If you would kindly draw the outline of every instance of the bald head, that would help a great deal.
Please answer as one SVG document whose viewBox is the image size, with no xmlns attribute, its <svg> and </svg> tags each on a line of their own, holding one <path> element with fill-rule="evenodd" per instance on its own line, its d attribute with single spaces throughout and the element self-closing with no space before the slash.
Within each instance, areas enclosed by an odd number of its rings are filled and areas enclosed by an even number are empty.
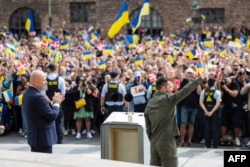
<svg viewBox="0 0 250 167">
<path fill-rule="evenodd" d="M 43 71 L 39 70 L 35 70 L 31 73 L 30 80 L 30 84 L 35 87 L 39 90 L 43 90 L 45 87 L 47 83 L 46 79 L 46 75 Z"/>
</svg>

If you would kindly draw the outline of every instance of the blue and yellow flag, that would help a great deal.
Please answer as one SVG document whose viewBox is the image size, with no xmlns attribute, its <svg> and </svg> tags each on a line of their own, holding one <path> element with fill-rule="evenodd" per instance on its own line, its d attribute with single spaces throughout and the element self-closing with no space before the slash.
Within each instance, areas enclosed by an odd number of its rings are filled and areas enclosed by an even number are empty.
<svg viewBox="0 0 250 167">
<path fill-rule="evenodd" d="M 202 73 L 204 71 L 204 67 L 203 64 L 197 64 L 196 67 L 196 72 L 198 73 Z"/>
<path fill-rule="evenodd" d="M 231 41 L 232 37 L 231 33 L 227 33 L 226 36 L 229 41 L 230 39 Z"/>
<path fill-rule="evenodd" d="M 141 66 L 142 64 L 142 58 L 139 54 L 138 56 L 136 56 L 134 60 L 135 60 L 134 64 L 138 66 Z"/>
<path fill-rule="evenodd" d="M 20 96 L 16 96 L 14 100 L 15 103 L 14 104 L 19 106 L 23 105 L 22 104 L 23 95 L 18 95 Z"/>
<path fill-rule="evenodd" d="M 126 0 L 124 0 L 121 7 L 119 12 L 115 20 L 111 26 L 108 32 L 108 34 L 109 38 L 113 38 L 121 29 L 124 25 L 130 22 L 129 20 L 129 16 L 127 4 Z"/>
<path fill-rule="evenodd" d="M 150 46 L 153 44 L 153 39 L 150 37 L 149 36 L 146 40 L 145 45 L 149 47 Z"/>
<path fill-rule="evenodd" d="M 11 102 L 13 99 L 13 91 L 12 93 L 11 89 L 7 89 L 7 90 L 3 92 L 3 95 L 6 102 Z"/>
<path fill-rule="evenodd" d="M 164 45 L 165 43 L 164 39 L 161 35 L 158 39 L 158 43 L 161 45 Z"/>
<path fill-rule="evenodd" d="M 54 54 L 56 50 L 54 47 L 50 47 L 49 53 L 50 55 L 54 55 Z"/>
<path fill-rule="evenodd" d="M 138 43 L 139 38 L 138 35 L 125 35 L 125 39 L 128 44 L 129 48 L 135 48 L 137 43 Z"/>
<path fill-rule="evenodd" d="M 227 53 L 226 49 L 224 48 L 222 48 L 219 54 L 221 57 L 224 57 Z"/>
<path fill-rule="evenodd" d="M 146 16 L 150 14 L 150 5 L 149 0 L 144 0 L 144 1 L 140 9 L 135 17 L 132 21 L 131 24 L 133 32 L 135 32 L 138 27 L 140 27 L 141 23 L 141 20 L 142 16 Z"/>
<path fill-rule="evenodd" d="M 106 67 L 106 62 L 107 61 L 104 60 L 100 61 L 98 65 L 99 69 L 105 69 Z"/>
<path fill-rule="evenodd" d="M 28 32 L 32 32 L 35 31 L 34 19 L 34 15 L 32 10 L 30 10 L 28 14 L 28 16 L 25 23 L 25 28 Z"/>
<path fill-rule="evenodd" d="M 168 55 L 167 59 L 172 65 L 174 62 L 174 52 L 172 52 Z"/>
<path fill-rule="evenodd" d="M 68 50 L 69 48 L 69 43 L 66 41 L 62 41 L 64 42 L 61 42 L 59 49 L 62 50 Z"/>
<path fill-rule="evenodd" d="M 60 62 L 61 56 L 61 53 L 58 51 L 56 52 L 55 53 L 53 56 L 54 62 L 57 66 Z"/>
<path fill-rule="evenodd" d="M 212 48 L 213 45 L 212 40 L 211 38 L 205 38 L 203 42 L 203 45 L 208 48 Z"/>
<path fill-rule="evenodd" d="M 0 103 L 0 112 L 4 111 L 3 110 L 3 103 Z"/>
<path fill-rule="evenodd" d="M 84 60 L 87 60 L 92 58 L 92 55 L 90 51 L 85 51 L 87 52 L 83 52 L 82 55 Z"/>
<path fill-rule="evenodd" d="M 64 35 L 65 39 L 66 41 L 67 39 L 67 41 L 71 39 L 71 34 L 69 33 L 67 33 Z"/>
<path fill-rule="evenodd" d="M 103 52 L 105 54 L 112 54 L 113 53 L 113 49 L 112 46 L 105 46 Z"/>
<path fill-rule="evenodd" d="M 170 38 L 175 38 L 176 37 L 176 33 L 175 32 L 171 32 L 170 34 Z"/>
<path fill-rule="evenodd" d="M 101 35 L 96 31 L 92 33 L 91 34 L 91 40 L 95 40 Z"/>
<path fill-rule="evenodd" d="M 186 54 L 189 59 L 192 60 L 193 60 L 193 59 L 196 55 L 196 51 L 197 50 L 193 49 L 192 50 L 187 52 Z"/>
</svg>

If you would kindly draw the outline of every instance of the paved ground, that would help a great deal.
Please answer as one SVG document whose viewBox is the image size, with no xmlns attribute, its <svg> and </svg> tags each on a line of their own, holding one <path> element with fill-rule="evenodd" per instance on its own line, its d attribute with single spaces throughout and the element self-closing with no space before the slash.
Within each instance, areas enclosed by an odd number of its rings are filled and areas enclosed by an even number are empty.
<svg viewBox="0 0 250 167">
<path fill-rule="evenodd" d="M 250 151 L 247 147 L 222 147 L 218 149 L 206 149 L 203 144 L 196 144 L 194 148 L 186 147 L 178 148 L 179 161 L 179 167 L 194 167 L 199 166 L 206 167 L 219 167 L 223 166 L 223 154 L 224 150 L 246 150 Z M 81 157 L 95 159 L 93 162 L 101 161 L 101 147 L 100 136 L 99 134 L 95 134 L 93 139 L 88 139 L 84 137 L 79 140 L 75 139 L 73 135 L 65 136 L 64 140 L 64 144 L 60 144 L 54 145 L 53 154 L 52 156 L 70 156 L 70 158 L 79 157 L 79 154 Z M 11 151 L 23 155 L 28 154 L 30 157 L 30 148 L 26 143 L 26 139 L 22 137 L 17 132 L 13 132 L 4 136 L 0 136 L 0 151 Z M 3 158 L 3 154 L 0 153 L 0 161 L 7 160 Z M 13 159 L 9 159 L 10 162 L 13 163 Z M 4 152 L 4 156 L 9 153 Z M 2 167 L 1 162 L 0 165 Z"/>
</svg>

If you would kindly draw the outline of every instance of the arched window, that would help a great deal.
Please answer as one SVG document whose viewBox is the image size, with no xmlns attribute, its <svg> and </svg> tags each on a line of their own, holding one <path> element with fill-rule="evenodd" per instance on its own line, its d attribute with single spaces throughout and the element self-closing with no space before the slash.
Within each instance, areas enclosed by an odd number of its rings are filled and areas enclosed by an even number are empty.
<svg viewBox="0 0 250 167">
<path fill-rule="evenodd" d="M 16 10 L 11 14 L 9 22 L 9 28 L 13 33 L 18 34 L 19 38 L 22 34 L 23 35 L 27 36 L 27 31 L 25 29 L 25 24 L 28 14 L 28 12 L 31 10 L 28 8 L 20 8 Z M 35 12 L 34 11 L 34 15 L 35 29 L 37 34 L 41 33 L 41 24 L 40 19 L 37 13 Z"/>
<path fill-rule="evenodd" d="M 138 34 L 147 33 L 145 34 L 159 35 L 160 33 L 163 29 L 163 22 L 161 17 L 157 11 L 151 8 L 150 9 L 150 15 L 146 16 L 142 16 L 141 23 L 140 27 L 137 29 L 135 33 Z M 134 17 L 135 17 L 139 10 L 139 7 L 137 10 L 133 11 L 130 15 L 130 20 L 132 21 Z M 132 32 L 131 25 L 129 25 L 128 29 L 128 33 L 131 34 Z"/>
</svg>

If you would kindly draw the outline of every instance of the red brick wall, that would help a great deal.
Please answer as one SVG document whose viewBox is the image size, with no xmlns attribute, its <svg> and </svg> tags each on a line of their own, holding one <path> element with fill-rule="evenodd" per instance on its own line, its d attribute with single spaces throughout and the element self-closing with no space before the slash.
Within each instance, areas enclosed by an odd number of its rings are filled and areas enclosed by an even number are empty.
<svg viewBox="0 0 250 167">
<path fill-rule="evenodd" d="M 96 2 L 96 24 L 101 26 L 104 30 L 106 32 L 114 20 L 121 5 L 122 0 L 52 0 L 52 26 L 56 28 L 60 27 L 63 21 L 67 21 L 67 27 L 71 29 L 80 26 L 86 26 L 83 24 L 69 24 L 70 15 L 69 6 L 69 2 Z M 192 0 L 151 0 L 151 7 L 157 11 L 163 19 L 163 24 L 165 29 L 169 30 L 174 30 L 181 25 L 185 24 L 185 18 L 191 15 L 191 8 Z M 249 16 L 250 14 L 249 5 L 250 7 L 250 1 L 248 0 L 198 0 L 200 8 L 225 8 L 225 24 L 222 26 L 230 26 L 240 24 L 244 20 L 248 23 L 250 20 Z M 26 7 L 33 9 L 37 13 L 39 14 L 42 24 L 42 29 L 48 25 L 48 0 L 1 0 L 0 3 L 1 8 L 0 11 L 0 26 L 8 25 L 9 18 L 14 11 L 19 8 Z M 136 10 L 142 2 L 142 0 L 127 0 L 128 4 L 129 12 Z M 126 29 L 124 27 L 123 31 Z"/>
</svg>

